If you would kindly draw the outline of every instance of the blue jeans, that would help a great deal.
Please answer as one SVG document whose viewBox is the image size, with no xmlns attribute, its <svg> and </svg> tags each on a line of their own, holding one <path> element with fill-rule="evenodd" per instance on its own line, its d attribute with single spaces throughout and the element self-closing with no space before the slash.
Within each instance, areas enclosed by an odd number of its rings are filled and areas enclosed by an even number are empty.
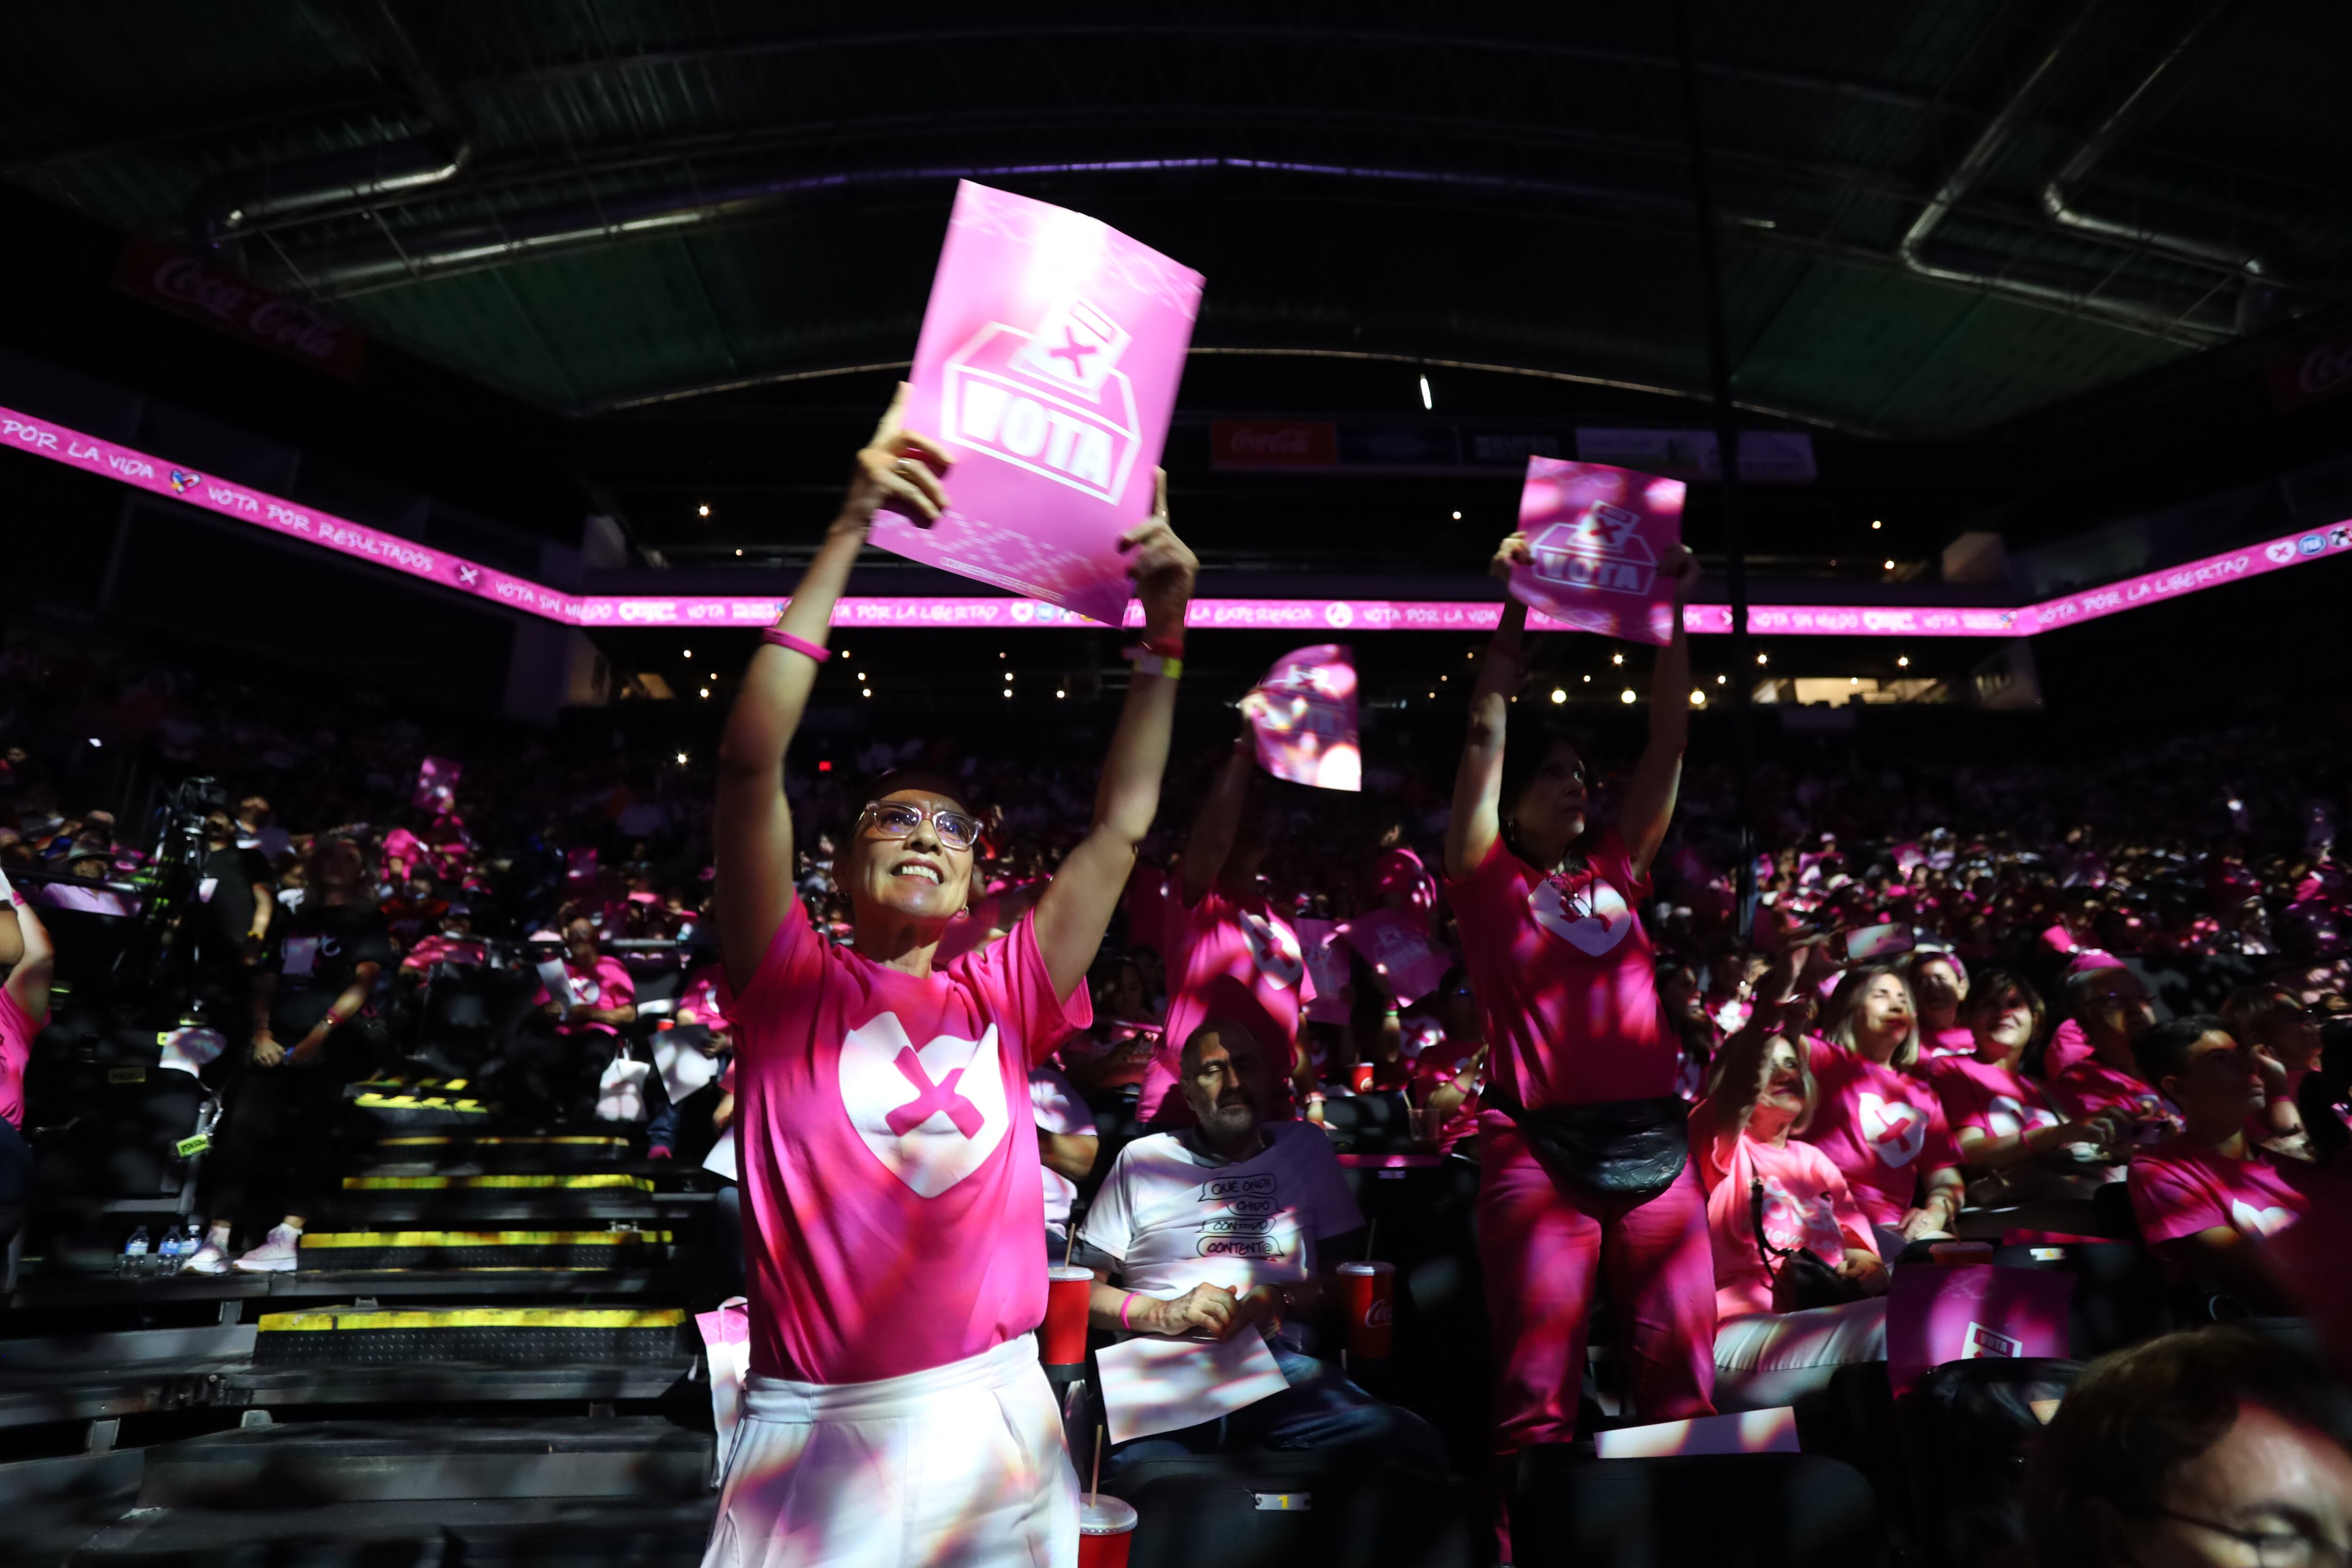
<svg viewBox="0 0 2352 1568">
<path fill-rule="evenodd" d="M 1289 1386 L 1286 1391 L 1220 1418 L 1187 1428 L 1134 1439 L 1110 1448 L 1107 1468 L 1115 1482 L 1139 1461 L 1268 1450 L 1309 1450 L 1398 1462 L 1441 1475 L 1446 1470 L 1443 1445 L 1433 1428 L 1413 1412 L 1379 1401 L 1325 1363 L 1279 1344 L 1268 1344 Z"/>
</svg>

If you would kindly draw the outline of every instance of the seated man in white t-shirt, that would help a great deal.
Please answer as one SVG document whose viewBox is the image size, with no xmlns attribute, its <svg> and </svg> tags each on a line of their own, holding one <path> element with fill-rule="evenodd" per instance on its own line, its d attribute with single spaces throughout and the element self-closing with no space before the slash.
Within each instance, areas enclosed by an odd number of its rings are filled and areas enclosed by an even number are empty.
<svg viewBox="0 0 2352 1568">
<path fill-rule="evenodd" d="M 1330 1266 L 1361 1253 L 1364 1226 L 1325 1132 L 1312 1122 L 1262 1121 L 1274 1094 L 1271 1068 L 1249 1027 L 1213 1012 L 1181 1047 L 1180 1085 L 1195 1119 L 1192 1127 L 1141 1137 L 1123 1149 L 1089 1209 L 1083 1231 L 1082 1258 L 1096 1273 L 1090 1316 L 1097 1328 L 1170 1335 L 1264 1333 L 1290 1388 L 1214 1422 L 1119 1444 L 1108 1457 L 1113 1476 L 1140 1460 L 1261 1448 L 1338 1450 L 1444 1471 L 1444 1450 L 1433 1430 L 1410 1411 L 1380 1402 L 1312 1354 L 1304 1328 L 1336 1294 Z"/>
</svg>

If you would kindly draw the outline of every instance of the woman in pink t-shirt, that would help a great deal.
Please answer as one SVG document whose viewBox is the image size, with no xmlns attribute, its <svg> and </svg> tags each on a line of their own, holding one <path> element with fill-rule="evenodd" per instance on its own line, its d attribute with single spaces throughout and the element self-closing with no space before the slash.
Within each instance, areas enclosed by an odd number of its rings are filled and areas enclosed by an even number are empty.
<svg viewBox="0 0 2352 1568">
<path fill-rule="evenodd" d="M 1480 1127 L 1480 1242 L 1497 1362 L 1495 1452 L 1573 1438 L 1591 1300 L 1605 1280 L 1617 1311 L 1642 1419 L 1655 1422 L 1711 1414 L 1715 1310 L 1704 1193 L 1684 1153 L 1686 1108 L 1676 1096 L 1677 1043 L 1661 1029 L 1653 948 L 1635 912 L 1675 805 L 1688 722 L 1688 651 L 1680 621 L 1653 668 L 1648 743 L 1625 789 L 1616 826 L 1593 824 L 1586 760 L 1569 739 L 1533 722 L 1505 750 L 1511 694 L 1519 687 L 1526 605 L 1513 600 L 1488 647 L 1475 692 L 1446 839 L 1446 881 L 1491 1054 Z M 1679 549 L 1659 570 L 1677 605 L 1696 578 L 1696 563 Z M 1527 537 L 1513 533 L 1496 552 L 1496 574 L 1531 560 Z"/>
<path fill-rule="evenodd" d="M 1297 1100 L 1307 1101 L 1312 1119 L 1320 1121 L 1312 1062 L 1300 1045 L 1300 1024 L 1309 987 L 1303 950 L 1296 931 L 1270 899 L 1259 875 L 1272 847 L 1264 803 L 1254 800 L 1257 772 L 1254 740 L 1246 731 L 1236 741 L 1192 826 L 1178 870 L 1177 896 L 1165 911 L 1170 999 L 1160 1045 L 1142 1081 L 1137 1116 L 1145 1123 L 1163 1128 L 1190 1124 L 1191 1113 L 1179 1086 L 1178 1062 L 1185 1041 L 1208 1017 L 1206 994 L 1221 979 L 1237 983 L 1252 995 L 1258 1016 L 1245 1020 L 1276 1063 L 1286 1064 L 1268 1120 L 1289 1120 Z"/>
<path fill-rule="evenodd" d="M 1076 1560 L 1077 1486 L 1033 1337 L 1046 1305 L 1042 1185 L 1027 1076 L 1091 1016 L 1083 984 L 1159 805 L 1196 561 L 1167 524 L 1164 477 L 1152 512 L 1121 539 L 1143 615 L 1134 676 L 1100 775 L 1091 827 L 1010 935 L 943 968 L 934 962 L 943 933 L 970 900 L 980 824 L 961 782 L 931 773 L 901 770 L 868 783 L 833 874 L 853 908 L 854 940 L 835 946 L 814 931 L 793 882 L 794 823 L 784 788 L 783 758 L 818 682 L 834 610 L 880 506 L 928 526 L 948 512 L 949 449 L 901 425 L 904 388 L 856 462 L 845 507 L 745 672 L 719 746 L 715 903 L 737 1053 L 735 1129 L 745 1222 L 751 1374 L 706 1560 L 711 1568 L 765 1568 L 822 1561 L 1063 1566 Z"/>
<path fill-rule="evenodd" d="M 2262 1068 L 2217 1016 L 2195 1014 L 2151 1027 L 2134 1045 L 2141 1072 L 2181 1113 L 2183 1131 L 2134 1156 L 2128 1177 L 2130 1198 L 2144 1239 L 2174 1275 L 2224 1291 L 2255 1312 L 2286 1314 L 2296 1310 L 2254 1254 L 2260 1242 L 2296 1223 L 2324 1188 L 2336 1189 L 2341 1181 L 2307 1162 L 2273 1155 L 2250 1141 L 2247 1125 L 2263 1109 Z"/>
<path fill-rule="evenodd" d="M 1971 1055 L 1937 1058 L 1926 1068 L 1965 1163 L 1970 1202 L 1998 1208 L 2024 1202 L 2086 1199 L 2105 1181 L 2121 1178 L 2119 1144 L 2127 1152 L 2129 1120 L 2105 1113 L 2069 1121 L 2051 1106 L 2042 1085 L 2021 1070 L 2025 1052 L 2041 1032 L 2044 1004 L 2027 981 L 2007 971 L 1992 970 L 1979 976 L 1959 1012 L 1976 1045 Z"/>
<path fill-rule="evenodd" d="M 16 954 L 4 983 L 0 981 L 0 1248 L 4 1248 L 23 1223 L 32 1194 L 33 1155 L 22 1134 L 24 1117 L 23 1079 L 33 1039 L 47 1022 L 55 952 L 46 928 L 30 905 L 20 902 L 5 878 L 0 875 L 0 949 Z"/>
<path fill-rule="evenodd" d="M 1693 1151 L 1705 1184 L 1717 1289 L 1717 1369 L 1720 1395 L 1738 1379 L 1750 1389 L 1841 1364 L 1885 1359 L 1884 1296 L 1888 1279 L 1868 1219 L 1855 1202 L 1843 1175 L 1820 1149 L 1790 1134 L 1802 1131 L 1814 1110 L 1818 1089 L 1801 1047 L 1784 1035 L 1755 1028 L 1728 1041 L 1710 1077 L 1709 1093 L 1691 1116 Z M 1851 1301 L 1810 1306 L 1797 1294 L 1788 1258 L 1806 1250 L 1861 1295 Z"/>
<path fill-rule="evenodd" d="M 1805 1138 L 1822 1148 L 1845 1174 L 1857 1202 L 1891 1248 L 1916 1239 L 1949 1235 L 1963 1203 L 1960 1161 L 1935 1090 L 1918 1070 L 1916 1009 L 1899 969 L 1890 965 L 1867 965 L 1847 972 L 1826 1008 L 1824 1037 L 1810 1040 L 1810 1064 L 1822 1095 Z"/>
<path fill-rule="evenodd" d="M 1965 965 L 1955 954 L 1938 950 L 1923 950 L 1911 953 L 1901 965 L 1918 1007 L 1922 1058 L 1929 1060 L 1944 1057 L 1973 1055 L 1977 1040 L 1959 1015 L 1971 985 Z"/>
</svg>

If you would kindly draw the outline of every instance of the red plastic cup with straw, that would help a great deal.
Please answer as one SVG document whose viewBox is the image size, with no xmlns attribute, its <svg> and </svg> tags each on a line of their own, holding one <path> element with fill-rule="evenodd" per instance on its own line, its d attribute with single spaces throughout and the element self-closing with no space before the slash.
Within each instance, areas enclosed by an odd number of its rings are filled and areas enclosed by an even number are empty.
<svg viewBox="0 0 2352 1568">
<path fill-rule="evenodd" d="M 1049 1268 L 1049 1296 L 1043 1333 L 1042 1362 L 1050 1366 L 1070 1366 L 1084 1363 L 1087 1356 L 1088 1307 L 1094 1276 L 1087 1268 L 1066 1264 Z"/>
<path fill-rule="evenodd" d="M 1384 1260 L 1346 1261 L 1338 1266 L 1346 1324 L 1347 1346 L 1352 1360 L 1383 1362 L 1391 1357 L 1392 1337 L 1394 1265 Z"/>
<path fill-rule="evenodd" d="M 1133 1533 L 1140 1518 L 1134 1507 L 1122 1500 L 1105 1496 L 1099 1492 L 1099 1474 L 1107 1437 L 1102 1426 L 1098 1424 L 1093 1460 L 1091 1489 L 1081 1497 L 1078 1568 L 1127 1568 Z"/>
</svg>

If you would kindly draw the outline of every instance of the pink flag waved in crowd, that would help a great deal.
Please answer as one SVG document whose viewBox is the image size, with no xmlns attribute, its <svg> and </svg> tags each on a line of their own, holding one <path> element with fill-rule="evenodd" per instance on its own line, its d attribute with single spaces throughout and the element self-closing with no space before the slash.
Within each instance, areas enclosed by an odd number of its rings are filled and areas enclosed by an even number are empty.
<svg viewBox="0 0 2352 1568">
<path fill-rule="evenodd" d="M 1305 1014 L 1311 1022 L 1347 1024 L 1349 1015 L 1346 988 L 1349 983 L 1349 962 L 1341 945 L 1335 922 L 1297 916 L 1290 922 L 1298 939 L 1311 985 Z"/>
<path fill-rule="evenodd" d="M 928 529 L 894 513 L 877 514 L 871 541 L 903 556 L 1118 626 L 1131 593 L 1117 540 L 1150 516 L 1160 460 L 1203 283 L 1202 277 L 1087 216 L 968 182 L 960 183 L 909 378 L 907 426 L 940 437 L 959 459 L 946 479 L 954 506 Z"/>
<path fill-rule="evenodd" d="M 1345 791 L 1361 790 L 1361 765 L 1356 673 L 1349 647 L 1332 643 L 1297 649 L 1277 660 L 1256 688 L 1243 699 L 1241 709 L 1252 728 L 1257 762 L 1269 774 L 1286 781 Z"/>
<path fill-rule="evenodd" d="M 1339 924 L 1339 933 L 1385 980 L 1400 1005 L 1407 1005 L 1436 991 L 1452 962 L 1449 953 L 1396 912 L 1384 908 Z"/>
<path fill-rule="evenodd" d="M 1604 465 L 1529 457 L 1522 491 L 1518 526 L 1528 541 L 1533 562 L 1513 566 L 1509 586 L 1512 596 L 1570 628 L 1662 646 L 1672 640 L 1675 613 L 1670 588 L 1659 581 L 1657 568 L 1680 540 L 1680 524 L 1686 489 L 1685 483 Z"/>
<path fill-rule="evenodd" d="M 423 760 L 412 795 L 412 806 L 445 814 L 455 809 L 455 788 L 462 772 L 462 763 L 447 759 L 429 756 Z"/>
</svg>

